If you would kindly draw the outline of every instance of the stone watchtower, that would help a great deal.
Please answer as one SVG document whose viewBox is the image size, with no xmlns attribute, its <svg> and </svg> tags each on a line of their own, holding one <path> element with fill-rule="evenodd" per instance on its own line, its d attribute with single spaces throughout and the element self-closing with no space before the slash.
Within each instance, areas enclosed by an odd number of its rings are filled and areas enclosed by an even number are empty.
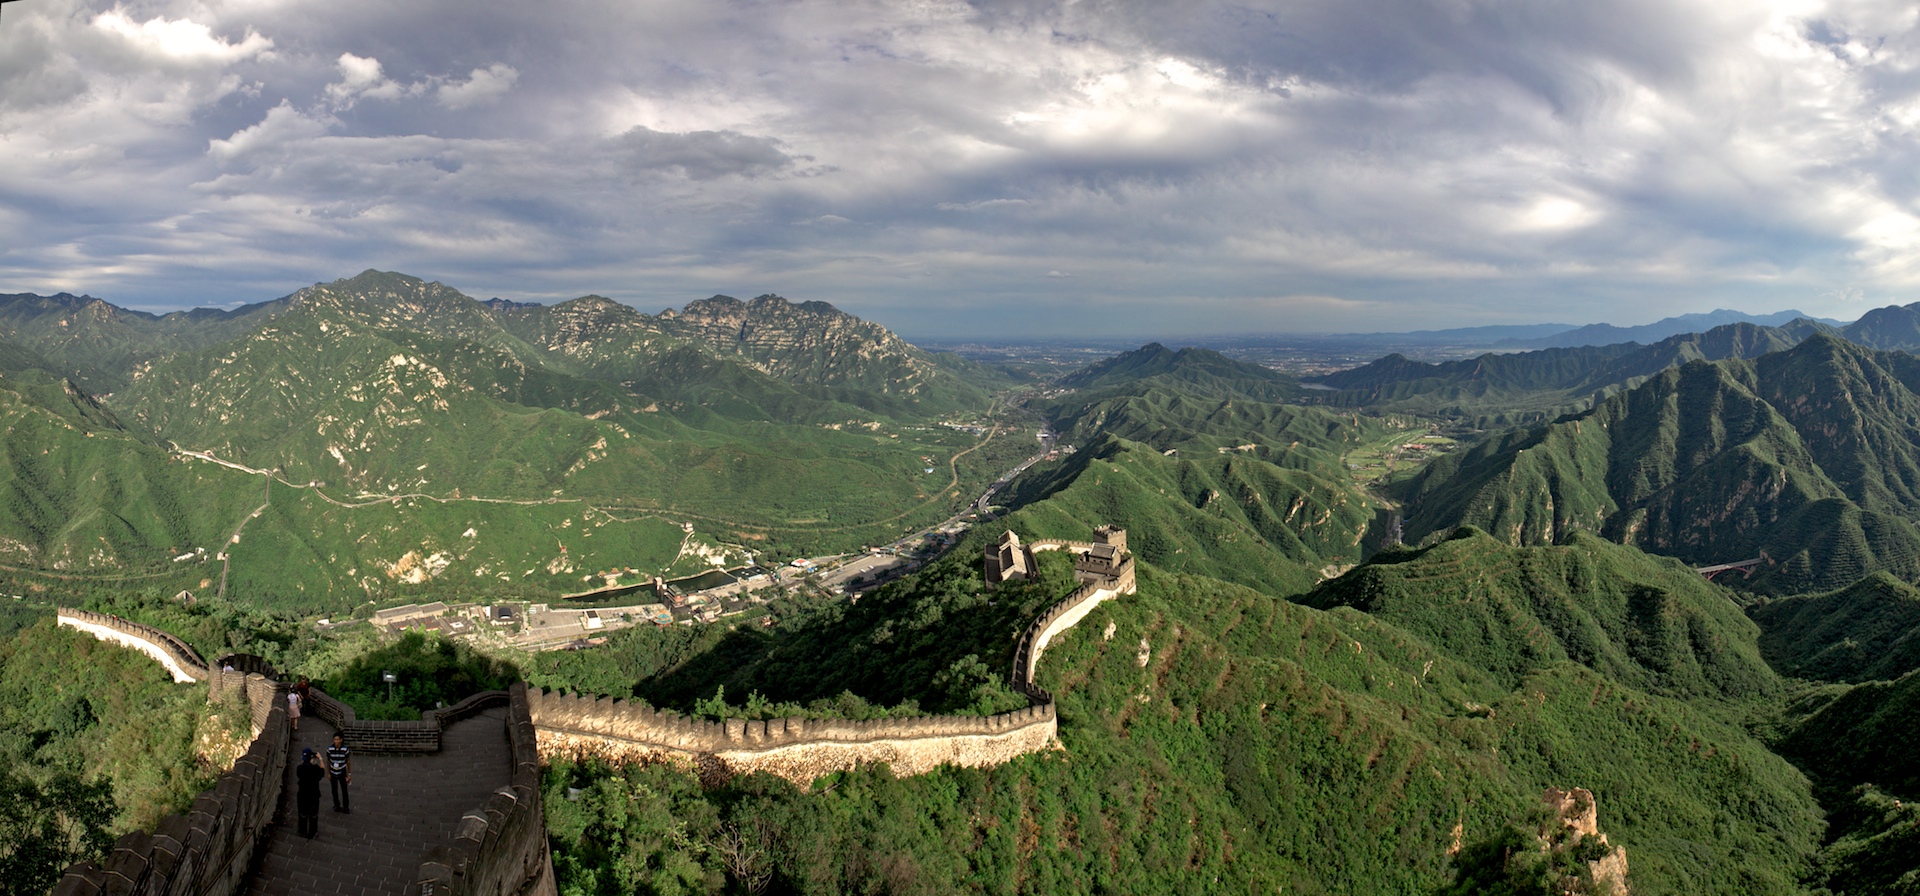
<svg viewBox="0 0 1920 896">
<path fill-rule="evenodd" d="M 1077 553 L 1074 566 L 1077 579 L 1091 584 L 1102 585 L 1118 577 L 1120 570 L 1128 555 L 1127 548 L 1126 530 L 1110 525 L 1105 525 L 1095 529 L 1094 540 L 1090 548 L 1083 552 Z"/>
<path fill-rule="evenodd" d="M 1005 581 L 1030 578 L 1035 567 L 1031 549 L 1022 543 L 1017 534 L 1008 529 L 996 544 L 985 549 L 985 580 L 989 588 Z"/>
</svg>

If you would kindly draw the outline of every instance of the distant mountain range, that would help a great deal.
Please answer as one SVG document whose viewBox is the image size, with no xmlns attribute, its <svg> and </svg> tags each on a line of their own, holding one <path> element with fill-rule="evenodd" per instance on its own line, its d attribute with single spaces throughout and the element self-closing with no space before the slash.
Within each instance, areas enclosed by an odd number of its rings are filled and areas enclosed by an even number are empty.
<svg viewBox="0 0 1920 896">
<path fill-rule="evenodd" d="M 0 562 L 50 570 L 147 575 L 207 587 L 220 576 L 185 570 L 206 561 L 167 561 L 186 552 L 212 557 L 269 490 L 240 469 L 269 470 L 289 486 L 232 551 L 308 559 L 267 575 L 253 562 L 245 582 L 267 603 L 334 605 L 348 596 L 387 593 L 395 584 L 459 575 L 504 585 L 534 573 L 562 590 L 578 590 L 583 575 L 667 552 L 686 535 L 654 513 L 748 526 L 714 533 L 782 550 L 822 527 L 857 546 L 865 523 L 882 518 L 941 518 L 965 499 L 942 493 L 949 469 L 925 475 L 926 457 L 953 455 L 974 438 L 924 425 L 947 414 L 981 412 L 1006 378 L 979 364 L 936 357 L 825 303 L 716 296 L 653 316 L 593 295 L 549 306 L 476 301 L 445 285 L 370 271 L 245 308 L 150 315 L 84 296 L 0 296 L 0 413 L 7 433 L 0 470 Z M 620 512 L 608 531 L 563 505 L 541 512 L 509 512 L 503 504 L 444 503 L 472 496 L 524 503 L 562 501 Z M 424 496 L 434 521 L 410 518 L 400 495 Z M 220 462 L 183 463 L 174 449 L 208 452 Z"/>
<path fill-rule="evenodd" d="M 1606 398 L 1590 411 L 1536 427 L 1511 430 L 1433 464 L 1405 487 L 1410 539 L 1469 523 L 1515 544 L 1552 543 L 1580 529 L 1701 564 L 1747 559 L 1764 551 L 1773 559 L 1761 579 L 1781 592 L 1840 587 L 1880 569 L 1912 579 L 1920 570 L 1920 407 L 1920 360 L 1906 353 L 1876 351 L 1822 331 L 1788 349 L 1745 360 L 1697 361 L 1666 369 L 1637 386 Z"/>
<path fill-rule="evenodd" d="M 1433 330 L 1337 334 L 1312 338 L 1405 346 L 1444 345 L 1515 349 L 1567 348 L 1636 342 L 1648 344 L 1682 334 L 1702 332 L 1737 322 L 1777 328 L 1803 318 L 1835 328 L 1847 326 L 1843 322 L 1812 317 L 1794 310 L 1759 315 L 1726 309 L 1681 315 L 1638 326 L 1619 326 L 1601 323 L 1582 325 L 1555 323 L 1515 325 L 1494 325 Z"/>
</svg>

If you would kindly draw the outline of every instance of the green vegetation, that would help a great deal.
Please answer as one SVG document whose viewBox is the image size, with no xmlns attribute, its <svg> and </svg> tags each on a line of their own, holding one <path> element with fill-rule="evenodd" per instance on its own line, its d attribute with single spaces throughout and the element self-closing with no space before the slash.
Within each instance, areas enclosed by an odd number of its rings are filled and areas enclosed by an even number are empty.
<svg viewBox="0 0 1920 896">
<path fill-rule="evenodd" d="M 1838 792 L 1862 784 L 1873 784 L 1906 799 L 1920 798 L 1920 750 L 1916 750 L 1913 733 L 1920 722 L 1920 669 L 1891 682 L 1868 682 L 1837 693 L 1819 693 L 1808 699 L 1805 708 L 1814 708 L 1776 745 L 1780 753 L 1796 762 L 1815 781 Z"/>
<path fill-rule="evenodd" d="M 1549 544 L 1578 529 L 1700 564 L 1745 560 L 1765 551 L 1773 561 L 1747 587 L 1779 593 L 1841 587 L 1881 568 L 1903 576 L 1920 575 L 1920 531 L 1911 520 L 1920 470 L 1920 410 L 1920 359 L 1871 351 L 1827 335 L 1814 335 L 1794 348 L 1749 361 L 1697 362 L 1666 371 L 1580 415 L 1498 436 L 1436 462 L 1400 490 L 1407 506 L 1409 539 L 1418 539 L 1467 522 L 1513 544 Z"/>
<path fill-rule="evenodd" d="M 1774 685 L 1753 644 L 1753 626 L 1689 570 L 1645 557 L 1627 572 L 1674 595 L 1663 608 L 1684 629 L 1692 613 L 1739 641 L 1696 665 L 1630 666 L 1645 684 L 1665 694 L 1713 693 L 1697 703 L 1649 692 L 1563 658 L 1482 669 L 1381 615 L 1312 609 L 1212 579 L 1142 570 L 1141 593 L 1103 605 L 1047 650 L 1040 682 L 1058 693 L 1065 753 L 1032 755 L 995 769 L 951 769 L 901 781 L 876 768 L 835 775 L 806 790 L 757 776 L 700 794 L 684 771 L 555 767 L 548 802 L 560 812 L 622 819 L 600 828 L 555 824 L 565 891 L 588 893 L 668 870 L 666 851 L 694 861 L 674 872 L 690 893 L 747 885 L 759 874 L 777 891 L 947 891 L 958 880 L 988 892 L 1161 892 L 1217 877 L 1220 891 L 1422 892 L 1456 878 L 1445 852 L 1457 823 L 1473 843 L 1524 820 L 1544 786 L 1578 784 L 1599 794 L 1603 829 L 1631 852 L 1637 893 L 1792 893 L 1816 850 L 1819 815 L 1805 779 L 1732 722 Z M 781 699 L 801 700 L 849 689 L 865 697 L 930 706 L 942 699 L 933 670 L 954 653 L 1001 665 L 1019 619 L 1005 608 L 1047 598 L 1011 590 L 981 593 L 973 564 L 954 559 L 817 618 L 783 619 L 781 632 L 711 647 L 712 665 L 695 655 L 636 691 L 666 705 L 729 670 L 726 694 L 756 683 L 786 682 Z M 1611 573 L 1636 551 L 1595 541 L 1562 549 L 1505 549 L 1483 537 L 1455 543 L 1531 582 Z M 1442 551 L 1388 557 L 1394 572 L 1420 582 L 1445 580 L 1460 559 Z M 598 799 L 619 799 L 624 809 L 560 807 L 565 787 L 598 787 L 616 777 Z M 1398 605 L 1410 608 L 1428 589 L 1408 586 Z M 1701 588 L 1731 611 L 1728 619 L 1700 600 Z M 1678 660 L 1658 638 L 1646 656 Z M 659 822 L 667 818 L 699 819 L 676 829 Z M 1564 600 L 1593 600 L 1593 588 Z"/>
<path fill-rule="evenodd" d="M 1749 614 L 1762 627 L 1759 645 L 1768 662 L 1783 675 L 1826 681 L 1855 682 L 1893 679 L 1920 667 L 1920 590 L 1881 571 L 1838 591 L 1766 601 L 1749 608 Z"/>
<path fill-rule="evenodd" d="M 114 812 L 110 781 L 86 784 L 70 774 L 55 773 L 44 786 L 0 768 L 0 892 L 9 896 L 38 896 L 50 890 L 66 867 L 77 862 L 104 858 L 113 841 L 106 827 Z"/>
<path fill-rule="evenodd" d="M 801 785 L 758 774 L 704 790 L 687 769 L 555 763 L 543 787 L 563 893 L 1563 892 L 1601 852 L 1541 819 L 1545 787 L 1588 787 L 1641 895 L 1915 893 L 1920 678 L 1920 360 L 1856 344 L 1905 344 L 1898 313 L 1846 330 L 1738 325 L 1653 344 L 1526 352 L 1430 366 L 1394 356 L 1311 384 L 1202 350 L 1145 346 L 1062 377 L 1035 393 L 989 395 L 1032 378 L 918 350 L 825 304 L 717 297 L 653 317 L 593 296 L 550 307 L 477 302 L 441 285 L 374 271 L 246 310 L 152 317 L 72 298 L 0 297 L 0 576 L 10 582 L 0 624 L 0 880 L 28 882 L 184 805 L 218 769 L 201 745 L 245 740 L 246 712 L 169 681 L 147 658 L 53 626 L 48 603 L 80 604 L 171 630 L 206 655 L 253 653 L 349 702 L 363 718 L 405 718 L 514 681 L 637 700 L 700 719 L 1000 713 L 1026 704 L 1005 681 L 1019 632 L 1076 585 L 1065 553 L 1042 552 L 1034 579 L 985 589 L 977 558 L 999 532 L 1082 540 L 1097 523 L 1123 526 L 1138 560 L 1139 593 L 1103 604 L 1048 646 L 1038 679 L 1058 696 L 1060 747 L 987 769 L 946 768 L 907 780 L 867 765 Z M 997 488 L 999 513 L 940 560 L 855 600 L 796 592 L 735 623 L 623 629 L 592 651 L 495 656 L 431 635 L 315 630 L 314 615 L 363 615 L 383 601 L 549 597 L 606 583 L 880 543 L 951 515 L 1035 449 L 1036 415 L 1076 448 Z M 1761 556 L 1755 578 L 1706 582 L 1688 566 Z M 1397 500 L 1415 548 L 1391 546 Z M 199 449 L 276 478 L 193 457 Z"/>
<path fill-rule="evenodd" d="M 1915 856 L 1920 853 L 1920 804 L 1893 798 L 1871 785 L 1861 785 L 1846 796 L 1830 816 L 1832 842 L 1823 853 L 1812 881 L 1821 896 L 1912 896 L 1920 891 L 1920 869 L 1915 869 Z"/>
<path fill-rule="evenodd" d="M 1631 687 L 1671 696 L 1748 700 L 1778 695 L 1780 682 L 1755 645 L 1758 629 L 1723 591 L 1672 559 L 1654 557 L 1580 532 L 1559 547 L 1509 548 L 1479 531 L 1464 526 L 1445 541 L 1419 551 L 1388 551 L 1300 600 L 1318 608 L 1352 607 L 1420 636 L 1460 661 L 1489 673 L 1508 687 L 1555 664 L 1572 661 Z"/>
<path fill-rule="evenodd" d="M 72 808 L 59 810 L 69 818 L 61 823 L 68 834 L 93 828 L 94 788 L 110 793 L 108 830 L 115 834 L 149 829 L 164 815 L 184 809 L 195 795 L 210 785 L 217 771 L 196 755 L 196 734 L 204 725 L 244 744 L 250 738 L 245 713 L 208 705 L 205 689 L 173 683 L 167 673 L 148 657 L 56 625 L 48 618 L 0 643 L 0 775 L 24 793 L 30 784 L 41 797 Z"/>
<path fill-rule="evenodd" d="M 220 592 L 259 607 L 335 615 L 368 601 L 582 590 L 600 573 L 635 570 L 648 575 L 686 567 L 680 524 L 693 523 L 699 549 L 789 556 L 852 549 L 946 517 L 1033 448 L 1031 439 L 981 439 L 930 424 L 948 416 L 992 413 L 989 388 L 1013 383 L 983 364 L 944 362 L 825 304 L 714 298 L 656 318 L 595 297 L 548 307 L 476 302 L 442 285 L 373 271 L 250 309 L 154 317 L 68 297 L 0 296 L 0 319 L 11 342 L 0 342 L 0 503 L 0 574 L 18 590 L 71 602 L 110 586 Z M 276 481 L 174 452 L 174 445 L 256 470 L 273 470 Z M 75 383 L 113 391 L 104 402 Z"/>
<path fill-rule="evenodd" d="M 522 678 L 519 669 L 511 663 L 480 653 L 467 643 L 409 630 L 393 641 L 353 657 L 342 665 L 314 663 L 301 670 L 322 690 L 354 708 L 359 719 L 417 720 L 424 711 L 451 705 L 482 691 L 503 690 Z M 398 679 L 389 687 L 383 676 L 390 673 Z"/>
</svg>

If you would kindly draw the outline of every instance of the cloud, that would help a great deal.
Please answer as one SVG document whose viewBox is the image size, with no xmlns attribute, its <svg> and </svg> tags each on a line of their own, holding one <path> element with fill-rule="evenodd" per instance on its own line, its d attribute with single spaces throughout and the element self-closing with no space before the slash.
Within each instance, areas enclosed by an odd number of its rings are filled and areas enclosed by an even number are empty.
<svg viewBox="0 0 1920 896">
<path fill-rule="evenodd" d="M 436 100 L 445 108 L 457 110 L 494 101 L 512 89 L 519 77 L 519 72 L 511 66 L 496 63 L 484 69 L 475 68 L 466 81 L 441 83 L 436 89 Z"/>
<path fill-rule="evenodd" d="M 780 141 L 770 137 L 745 135 L 731 130 L 668 133 L 637 125 L 617 139 L 635 169 L 672 169 L 699 181 L 731 175 L 750 176 L 774 172 L 791 166 L 796 159 L 782 150 Z"/>
<path fill-rule="evenodd" d="M 510 298 L 609 293 L 649 308 L 748 287 L 828 300 L 904 329 L 977 326 L 979 308 L 1017 309 L 1037 326 L 1071 330 L 1090 301 L 1127 306 L 1127 326 L 1208 329 L 1202 317 L 1244 310 L 1249 328 L 1349 329 L 1357 308 L 1411 327 L 1442 326 L 1468 308 L 1481 319 L 1589 319 L 1597 302 L 1621 323 L 1725 305 L 1851 314 L 1920 286 L 1920 25 L 1908 4 L 1878 0 L 1600 0 L 1577 4 L 1380 0 L 1150 0 L 799 1 L 765 6 L 722 0 L 580 0 L 560 16 L 538 6 L 344 1 L 322 5 L 223 0 L 9 4 L 0 37 L 0 245 L 7 246 L 0 292 L 57 284 L 136 303 L 254 300 L 370 266 L 407 270 Z"/>
<path fill-rule="evenodd" d="M 231 42 L 215 36 L 207 25 L 190 20 L 159 17 L 136 23 L 118 6 L 111 10 L 101 13 L 91 21 L 95 29 L 114 36 L 144 54 L 158 58 L 197 62 L 229 63 L 268 54 L 274 46 L 273 41 L 249 29 L 242 40 Z"/>
</svg>

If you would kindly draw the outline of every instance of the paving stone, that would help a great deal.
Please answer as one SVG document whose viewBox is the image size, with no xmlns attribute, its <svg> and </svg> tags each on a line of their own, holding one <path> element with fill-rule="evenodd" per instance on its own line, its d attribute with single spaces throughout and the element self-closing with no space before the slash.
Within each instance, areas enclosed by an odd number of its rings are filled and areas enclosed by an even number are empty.
<svg viewBox="0 0 1920 896">
<path fill-rule="evenodd" d="M 298 835 L 294 773 L 302 747 L 320 749 L 330 744 L 334 730 L 318 717 L 306 716 L 291 741 L 284 795 L 267 843 L 244 890 L 250 896 L 398 896 L 409 892 L 419 866 L 430 849 L 451 842 L 462 816 L 485 805 L 496 789 L 510 782 L 511 769 L 504 710 L 495 708 L 450 726 L 444 734 L 440 753 L 405 755 L 355 754 L 350 814 L 333 813 L 328 785 L 323 780 L 318 835 L 310 841 Z"/>
</svg>

